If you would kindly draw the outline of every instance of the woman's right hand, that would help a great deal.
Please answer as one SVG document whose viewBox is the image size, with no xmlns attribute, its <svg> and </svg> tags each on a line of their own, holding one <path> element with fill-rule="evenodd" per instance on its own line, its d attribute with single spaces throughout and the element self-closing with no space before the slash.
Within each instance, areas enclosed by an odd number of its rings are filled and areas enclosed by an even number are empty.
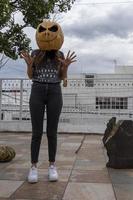
<svg viewBox="0 0 133 200">
<path fill-rule="evenodd" d="M 35 55 L 34 57 L 30 56 L 28 52 L 24 51 L 21 51 L 20 56 L 22 58 L 23 58 L 28 66 L 32 66 L 35 59 Z"/>
</svg>

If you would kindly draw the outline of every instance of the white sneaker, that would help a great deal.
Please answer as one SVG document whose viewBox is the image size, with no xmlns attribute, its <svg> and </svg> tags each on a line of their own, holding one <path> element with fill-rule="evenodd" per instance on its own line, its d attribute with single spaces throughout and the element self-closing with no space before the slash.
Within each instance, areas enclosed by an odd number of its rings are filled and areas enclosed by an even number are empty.
<svg viewBox="0 0 133 200">
<path fill-rule="evenodd" d="M 50 165 L 52 166 L 49 166 L 48 171 L 48 177 L 49 181 L 57 181 L 58 179 L 58 174 L 55 166 L 54 165 Z"/>
<path fill-rule="evenodd" d="M 38 172 L 36 167 L 31 167 L 30 172 L 29 170 L 28 181 L 30 183 L 34 183 L 38 182 Z"/>
</svg>

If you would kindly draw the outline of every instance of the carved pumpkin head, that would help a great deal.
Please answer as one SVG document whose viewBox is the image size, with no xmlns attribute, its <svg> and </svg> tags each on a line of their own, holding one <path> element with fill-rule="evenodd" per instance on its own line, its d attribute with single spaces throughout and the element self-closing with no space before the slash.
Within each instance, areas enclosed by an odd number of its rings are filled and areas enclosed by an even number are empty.
<svg viewBox="0 0 133 200">
<path fill-rule="evenodd" d="M 59 50 L 61 47 L 64 41 L 64 36 L 61 28 L 59 24 L 53 21 L 47 20 L 43 20 L 43 22 L 42 23 L 38 25 L 36 33 L 36 40 L 38 47 L 42 50 Z"/>
</svg>

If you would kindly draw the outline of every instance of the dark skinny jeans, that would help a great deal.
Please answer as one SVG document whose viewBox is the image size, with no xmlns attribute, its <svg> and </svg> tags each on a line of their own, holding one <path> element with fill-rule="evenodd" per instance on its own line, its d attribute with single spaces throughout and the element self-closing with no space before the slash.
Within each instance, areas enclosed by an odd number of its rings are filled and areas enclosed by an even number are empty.
<svg viewBox="0 0 133 200">
<path fill-rule="evenodd" d="M 30 100 L 30 109 L 32 128 L 31 151 L 31 163 L 37 163 L 38 161 L 40 146 L 43 133 L 43 127 L 45 108 L 46 108 L 47 119 L 47 123 L 46 130 L 48 142 L 48 148 L 49 162 L 55 162 L 56 151 L 57 147 L 57 131 L 60 113 L 61 113 L 62 105 L 63 101 L 62 100 L 62 95 L 60 83 L 43 83 L 33 82 L 31 91 Z"/>
</svg>

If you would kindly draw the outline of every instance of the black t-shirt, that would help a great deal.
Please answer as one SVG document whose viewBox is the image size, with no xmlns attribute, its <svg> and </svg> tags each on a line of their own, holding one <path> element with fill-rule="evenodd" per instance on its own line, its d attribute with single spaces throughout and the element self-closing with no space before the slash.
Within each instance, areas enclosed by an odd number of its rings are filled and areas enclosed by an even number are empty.
<svg viewBox="0 0 133 200">
<path fill-rule="evenodd" d="M 50 54 L 48 52 L 47 55 L 44 51 L 44 56 L 42 60 L 38 66 L 37 67 L 34 63 L 33 66 L 33 72 L 32 81 L 35 82 L 33 81 L 44 83 L 56 83 L 61 82 L 60 77 L 59 79 L 59 74 L 58 74 L 61 63 L 56 60 L 55 58 L 51 58 Z M 60 51 L 57 51 L 56 55 L 60 57 L 63 58 L 64 58 L 64 54 Z M 38 55 L 40 51 L 41 50 L 34 50 L 31 55 L 34 56 L 34 55 Z"/>
</svg>

